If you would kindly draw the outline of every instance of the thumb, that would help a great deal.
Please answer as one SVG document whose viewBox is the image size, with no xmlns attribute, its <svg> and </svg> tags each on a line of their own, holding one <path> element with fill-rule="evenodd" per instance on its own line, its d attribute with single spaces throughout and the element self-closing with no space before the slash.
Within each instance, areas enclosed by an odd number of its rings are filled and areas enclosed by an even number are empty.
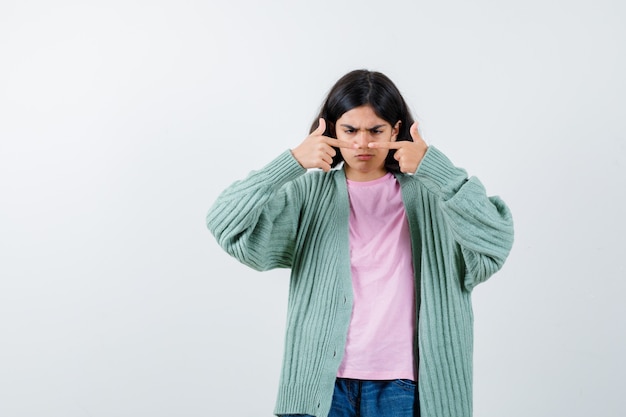
<svg viewBox="0 0 626 417">
<path fill-rule="evenodd" d="M 326 124 L 324 118 L 319 118 L 319 122 L 318 126 L 312 133 L 312 135 L 320 136 L 323 135 L 326 129 Z"/>
<path fill-rule="evenodd" d="M 421 137 L 421 136 L 418 129 L 418 123 L 416 122 L 414 122 L 410 128 L 410 134 L 414 141 L 423 140 Z"/>
</svg>

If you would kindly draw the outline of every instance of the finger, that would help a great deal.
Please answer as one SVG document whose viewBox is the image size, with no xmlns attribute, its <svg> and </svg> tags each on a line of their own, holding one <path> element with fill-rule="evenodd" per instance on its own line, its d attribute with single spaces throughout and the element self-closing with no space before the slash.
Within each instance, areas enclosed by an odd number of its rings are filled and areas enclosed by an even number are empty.
<svg viewBox="0 0 626 417">
<path fill-rule="evenodd" d="M 353 143 L 349 142 L 343 140 L 331 138 L 326 138 L 326 143 L 331 146 L 338 148 L 346 148 L 353 149 L 357 146 Z"/>
<path fill-rule="evenodd" d="M 370 148 L 377 149 L 400 149 L 406 145 L 406 141 L 395 141 L 393 142 L 372 142 L 368 143 L 368 147 Z"/>
<path fill-rule="evenodd" d="M 423 139 L 420 134 L 418 128 L 418 123 L 416 122 L 414 122 L 411 127 L 410 130 L 410 134 L 414 141 L 418 142 L 419 141 L 423 141 Z"/>
<path fill-rule="evenodd" d="M 321 169 L 325 172 L 329 172 L 331 169 L 331 165 L 328 163 L 321 163 L 320 165 L 320 169 Z"/>
<path fill-rule="evenodd" d="M 324 153 L 321 157 L 322 161 L 329 165 L 329 166 L 331 165 L 333 161 L 333 157 L 330 155 L 326 153 Z"/>
<path fill-rule="evenodd" d="M 337 152 L 336 151 L 334 147 L 326 145 L 322 150 L 323 150 L 323 153 L 329 155 L 331 158 L 335 156 Z"/>
<path fill-rule="evenodd" d="M 324 118 L 319 118 L 318 125 L 318 127 L 310 134 L 316 136 L 322 136 L 326 129 L 326 124 Z"/>
</svg>

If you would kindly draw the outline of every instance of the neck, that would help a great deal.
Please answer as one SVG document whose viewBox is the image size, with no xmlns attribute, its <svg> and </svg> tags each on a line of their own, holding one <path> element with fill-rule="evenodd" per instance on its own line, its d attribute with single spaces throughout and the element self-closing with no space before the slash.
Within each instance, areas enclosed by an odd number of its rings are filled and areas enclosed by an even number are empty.
<svg viewBox="0 0 626 417">
<path fill-rule="evenodd" d="M 344 168 L 345 175 L 347 179 L 352 181 L 359 182 L 363 182 L 375 180 L 382 177 L 387 174 L 387 170 L 383 168 L 380 170 L 364 172 L 354 169 L 346 165 Z"/>
</svg>

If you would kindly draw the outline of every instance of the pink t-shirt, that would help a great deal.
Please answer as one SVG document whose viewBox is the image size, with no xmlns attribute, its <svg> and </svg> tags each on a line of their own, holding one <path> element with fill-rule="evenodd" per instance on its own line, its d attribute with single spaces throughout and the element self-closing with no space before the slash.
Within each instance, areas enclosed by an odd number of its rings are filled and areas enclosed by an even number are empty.
<svg viewBox="0 0 626 417">
<path fill-rule="evenodd" d="M 388 173 L 381 178 L 366 182 L 347 181 L 350 201 L 350 250 L 354 299 L 354 304 L 344 356 L 338 372 L 338 377 L 368 380 L 415 379 L 413 348 L 415 320 L 415 299 L 412 251 L 409 229 L 399 184 L 392 174 Z"/>
</svg>

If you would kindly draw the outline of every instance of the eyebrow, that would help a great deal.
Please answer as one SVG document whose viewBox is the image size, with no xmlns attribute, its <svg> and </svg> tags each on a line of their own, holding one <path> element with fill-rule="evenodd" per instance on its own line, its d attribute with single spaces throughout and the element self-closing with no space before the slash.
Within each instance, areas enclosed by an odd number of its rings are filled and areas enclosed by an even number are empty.
<svg viewBox="0 0 626 417">
<path fill-rule="evenodd" d="M 370 128 L 364 128 L 367 130 L 376 130 L 386 126 L 386 124 L 379 124 L 381 125 L 377 125 Z M 341 124 L 340 126 L 350 129 L 355 130 L 361 130 L 358 128 L 354 128 L 356 127 L 346 124 Z"/>
</svg>

